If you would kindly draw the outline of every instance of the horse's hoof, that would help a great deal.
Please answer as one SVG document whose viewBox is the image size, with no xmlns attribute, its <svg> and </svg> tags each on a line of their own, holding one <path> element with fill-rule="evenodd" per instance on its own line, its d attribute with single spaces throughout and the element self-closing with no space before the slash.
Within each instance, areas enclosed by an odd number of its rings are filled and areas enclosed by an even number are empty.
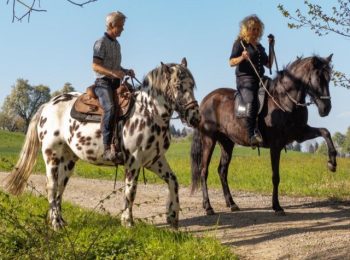
<svg viewBox="0 0 350 260">
<path fill-rule="evenodd" d="M 134 222 L 133 221 L 129 221 L 123 220 L 125 221 L 121 221 L 122 226 L 128 228 L 130 228 L 134 226 Z"/>
<path fill-rule="evenodd" d="M 231 212 L 240 211 L 240 208 L 235 204 L 233 205 L 231 205 L 230 208 Z"/>
<path fill-rule="evenodd" d="M 166 220 L 167 224 L 168 224 L 173 228 L 177 230 L 178 228 L 178 220 L 173 218 L 167 217 Z"/>
<path fill-rule="evenodd" d="M 330 162 L 327 163 L 328 169 L 332 172 L 336 172 L 336 165 L 335 165 Z"/>
<path fill-rule="evenodd" d="M 278 216 L 286 216 L 286 214 L 284 210 L 282 209 L 283 210 L 279 210 L 275 211 L 275 215 Z"/>
<path fill-rule="evenodd" d="M 211 209 L 206 210 L 206 215 L 215 215 L 215 211 L 211 208 Z"/>
<path fill-rule="evenodd" d="M 58 218 L 60 219 L 57 219 L 53 221 L 52 222 L 52 227 L 54 231 L 58 231 L 62 229 L 63 227 L 67 225 L 67 224 L 64 220 L 63 218 Z"/>
</svg>

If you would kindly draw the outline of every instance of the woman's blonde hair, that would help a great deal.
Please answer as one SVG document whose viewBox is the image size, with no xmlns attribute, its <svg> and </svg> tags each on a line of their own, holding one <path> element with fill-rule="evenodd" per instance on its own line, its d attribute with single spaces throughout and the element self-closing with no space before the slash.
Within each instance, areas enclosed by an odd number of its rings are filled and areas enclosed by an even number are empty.
<svg viewBox="0 0 350 260">
<path fill-rule="evenodd" d="M 238 37 L 239 39 L 243 39 L 244 41 L 249 42 L 253 39 L 251 39 L 251 34 L 249 33 L 249 29 L 256 27 L 259 29 L 259 33 L 257 39 L 255 39 L 259 42 L 263 34 L 264 29 L 264 25 L 262 21 L 259 19 L 257 15 L 252 15 L 245 17 L 240 23 L 240 32 Z"/>
</svg>

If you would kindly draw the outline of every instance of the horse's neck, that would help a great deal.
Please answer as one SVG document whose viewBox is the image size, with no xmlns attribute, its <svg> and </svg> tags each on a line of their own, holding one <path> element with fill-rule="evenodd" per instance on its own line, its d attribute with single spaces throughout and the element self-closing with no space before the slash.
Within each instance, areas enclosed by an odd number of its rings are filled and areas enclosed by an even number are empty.
<svg viewBox="0 0 350 260">
<path fill-rule="evenodd" d="M 301 83 L 294 79 L 292 79 L 293 75 L 288 75 L 284 73 L 282 78 L 274 82 L 273 95 L 276 100 L 278 100 L 279 104 L 288 111 L 291 112 L 297 107 L 296 103 L 305 103 L 306 93 L 304 88 L 301 84 Z"/>
<path fill-rule="evenodd" d="M 161 120 L 165 123 L 168 124 L 172 115 L 173 111 L 172 105 L 168 102 L 166 97 L 165 97 L 164 93 L 149 86 L 144 88 L 140 89 L 140 93 L 137 98 L 139 103 L 140 103 L 140 106 L 144 108 L 145 112 L 146 113 L 151 114 L 154 118 L 154 119 L 158 121 Z"/>
</svg>

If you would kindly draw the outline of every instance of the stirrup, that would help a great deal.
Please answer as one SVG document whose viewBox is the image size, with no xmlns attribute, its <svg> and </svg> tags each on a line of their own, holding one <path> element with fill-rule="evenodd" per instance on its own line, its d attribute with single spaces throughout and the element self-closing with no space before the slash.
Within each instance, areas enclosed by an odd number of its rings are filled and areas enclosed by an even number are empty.
<svg viewBox="0 0 350 260">
<path fill-rule="evenodd" d="M 261 134 L 259 130 L 257 129 L 254 130 L 254 135 L 253 135 L 259 144 L 262 144 L 263 143 L 263 139 Z"/>
</svg>

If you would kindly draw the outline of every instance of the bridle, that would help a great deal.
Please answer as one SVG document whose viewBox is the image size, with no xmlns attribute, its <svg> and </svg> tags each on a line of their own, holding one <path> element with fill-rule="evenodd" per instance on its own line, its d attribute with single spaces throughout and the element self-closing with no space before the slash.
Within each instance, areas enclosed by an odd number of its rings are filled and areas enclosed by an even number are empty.
<svg viewBox="0 0 350 260">
<path fill-rule="evenodd" d="M 316 103 L 312 100 L 329 100 L 332 98 L 328 95 L 329 96 L 319 96 L 319 97 L 315 94 L 314 93 L 310 87 L 311 86 L 312 86 L 311 82 L 311 78 L 309 78 L 309 80 L 307 84 L 303 84 L 301 85 L 306 86 L 304 89 L 307 94 L 308 92 L 311 97 L 311 101 L 309 102 L 300 103 L 297 99 L 300 99 L 298 98 L 296 99 L 291 96 L 285 88 L 286 87 L 282 84 L 284 91 L 285 92 L 287 97 L 297 106 L 304 107 L 306 107 L 312 104 L 314 104 Z M 299 93 L 301 91 L 299 87 L 297 98 L 298 97 L 300 96 Z"/>
<path fill-rule="evenodd" d="M 184 119 L 183 119 L 188 113 L 188 111 L 199 107 L 197 100 L 193 100 L 185 104 L 183 104 L 180 102 L 175 98 L 174 87 L 169 84 L 168 85 L 166 91 L 167 93 L 171 93 L 170 94 L 171 99 L 175 106 L 175 111 L 180 115 L 177 117 L 171 119 L 180 119 L 184 124 Z"/>
</svg>

